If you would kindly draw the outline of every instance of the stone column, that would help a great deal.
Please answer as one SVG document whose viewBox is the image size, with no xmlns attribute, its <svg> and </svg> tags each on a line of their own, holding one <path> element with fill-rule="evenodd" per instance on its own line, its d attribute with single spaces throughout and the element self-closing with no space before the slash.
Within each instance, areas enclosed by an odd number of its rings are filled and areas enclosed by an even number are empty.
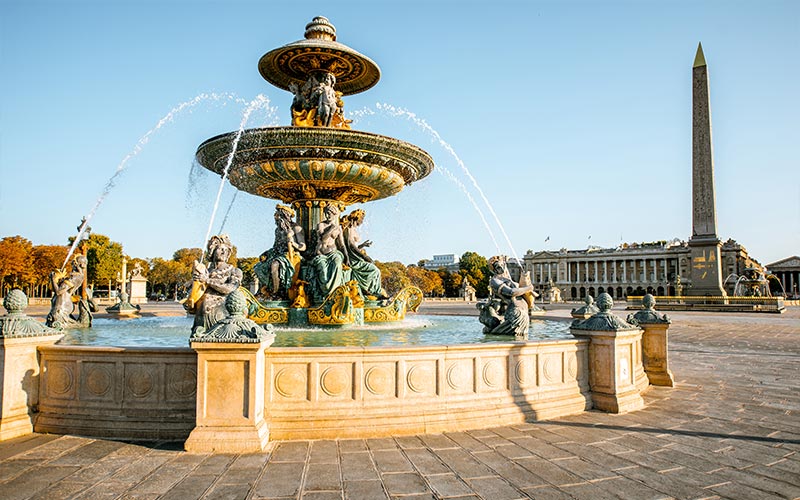
<svg viewBox="0 0 800 500">
<path fill-rule="evenodd" d="M 63 335 L 60 331 L 47 327 L 24 314 L 28 301 L 22 290 L 14 289 L 9 292 L 3 301 L 8 314 L 0 318 L 0 441 L 31 434 L 36 416 L 36 408 L 39 403 L 39 388 L 40 366 L 37 347 L 55 344 Z"/>
<path fill-rule="evenodd" d="M 593 262 L 594 268 L 594 281 L 596 285 L 599 281 L 599 268 L 598 263 L 600 262 L 596 260 Z"/>
<path fill-rule="evenodd" d="M 264 419 L 265 401 L 265 349 L 275 340 L 273 334 L 246 318 L 247 304 L 243 295 L 237 290 L 228 296 L 225 304 L 231 317 L 223 319 L 207 331 L 191 336 L 191 346 L 197 353 L 197 398 L 196 425 L 184 445 L 186 451 L 201 453 L 257 453 L 265 451 L 269 438 L 269 429 Z"/>
<path fill-rule="evenodd" d="M 600 312 L 585 320 L 573 320 L 570 331 L 576 338 L 589 338 L 589 378 L 593 408 L 613 413 L 620 413 L 635 410 L 645 406 L 640 393 L 648 387 L 648 379 L 642 366 L 642 330 L 613 315 L 610 310 L 614 302 L 608 294 L 604 293 L 598 297 L 597 304 Z"/>
<path fill-rule="evenodd" d="M 644 331 L 642 336 L 643 366 L 651 385 L 674 387 L 674 377 L 668 366 L 668 331 L 671 321 L 667 315 L 659 315 L 654 308 L 656 302 L 652 295 L 648 294 L 643 297 L 643 305 L 641 310 L 628 316 L 628 323 L 641 327 Z"/>
</svg>

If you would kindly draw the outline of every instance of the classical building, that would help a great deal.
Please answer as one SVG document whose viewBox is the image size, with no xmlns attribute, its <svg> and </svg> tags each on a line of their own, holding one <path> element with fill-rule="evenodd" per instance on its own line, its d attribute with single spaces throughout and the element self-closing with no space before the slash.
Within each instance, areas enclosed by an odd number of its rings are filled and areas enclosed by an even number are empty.
<svg viewBox="0 0 800 500">
<path fill-rule="evenodd" d="M 585 298 L 587 294 L 596 297 L 601 293 L 605 292 L 618 299 L 633 295 L 642 295 L 649 293 L 656 295 L 668 295 L 685 294 L 692 288 L 691 251 L 688 242 L 673 240 L 647 243 L 623 244 L 615 248 L 591 247 L 585 250 L 533 251 L 529 250 L 524 257 L 524 269 L 529 272 L 536 292 L 547 297 L 551 287 L 559 288 L 562 298 L 569 300 Z M 763 267 L 749 256 L 745 247 L 730 239 L 721 245 L 721 268 L 724 276 L 741 275 L 746 267 Z M 726 287 L 731 295 L 735 284 L 732 279 Z"/>
<path fill-rule="evenodd" d="M 443 254 L 439 255 L 434 255 L 432 259 L 424 261 L 423 266 L 426 269 L 435 271 L 441 268 L 443 268 L 450 272 L 457 272 L 459 269 L 459 257 L 454 254 Z"/>
<path fill-rule="evenodd" d="M 773 294 L 785 293 L 786 297 L 795 298 L 800 297 L 800 256 L 795 255 L 775 262 L 766 266 L 768 274 L 774 275 L 781 282 L 782 290 L 771 289 Z"/>
</svg>

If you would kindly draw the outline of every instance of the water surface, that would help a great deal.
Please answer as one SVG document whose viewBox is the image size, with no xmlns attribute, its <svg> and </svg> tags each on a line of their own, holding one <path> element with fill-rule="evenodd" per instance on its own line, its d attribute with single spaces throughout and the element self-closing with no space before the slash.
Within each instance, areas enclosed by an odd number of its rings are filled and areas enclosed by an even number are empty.
<svg viewBox="0 0 800 500">
<path fill-rule="evenodd" d="M 384 346 L 417 345 L 446 345 L 512 341 L 514 336 L 484 335 L 476 316 L 409 315 L 404 321 L 338 329 L 324 328 L 293 328 L 276 326 L 274 347 Z M 68 330 L 59 344 L 64 345 L 79 345 L 133 347 L 187 347 L 193 318 L 182 316 L 172 317 L 148 317 L 129 319 L 96 318 L 91 329 Z M 544 319 L 532 319 L 528 340 L 564 339 L 573 337 L 569 334 L 569 323 Z"/>
</svg>

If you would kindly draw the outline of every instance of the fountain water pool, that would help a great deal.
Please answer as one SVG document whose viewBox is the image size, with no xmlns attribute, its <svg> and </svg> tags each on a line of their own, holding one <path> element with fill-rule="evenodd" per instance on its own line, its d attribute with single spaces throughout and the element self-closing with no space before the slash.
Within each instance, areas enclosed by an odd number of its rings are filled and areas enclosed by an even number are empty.
<svg viewBox="0 0 800 500">
<path fill-rule="evenodd" d="M 411 315 L 401 322 L 350 327 L 344 330 L 332 331 L 328 328 L 277 328 L 273 347 L 332 347 L 456 345 L 477 343 L 508 342 L 509 336 L 483 334 L 476 326 L 476 320 L 473 316 Z M 144 317 L 126 320 L 110 318 L 99 318 L 94 321 L 92 329 L 76 329 L 67 331 L 58 345 L 71 345 L 160 348 L 165 347 L 188 347 L 188 331 L 191 327 L 192 319 L 184 316 L 170 317 Z M 531 321 L 528 340 L 571 339 L 567 322 L 537 319 Z"/>
</svg>

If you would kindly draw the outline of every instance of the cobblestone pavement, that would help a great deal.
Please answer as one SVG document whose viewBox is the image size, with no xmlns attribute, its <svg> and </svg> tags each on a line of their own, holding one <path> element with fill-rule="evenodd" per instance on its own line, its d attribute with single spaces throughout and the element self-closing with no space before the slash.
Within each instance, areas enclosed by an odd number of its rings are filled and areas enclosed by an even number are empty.
<svg viewBox="0 0 800 500">
<path fill-rule="evenodd" d="M 477 431 L 380 439 L 274 442 L 268 453 L 252 455 L 188 454 L 181 451 L 181 443 L 128 443 L 77 437 L 36 434 L 0 444 L 0 498 L 163 499 L 415 499 L 448 498 L 497 500 L 523 498 L 550 499 L 593 499 L 728 498 L 747 499 L 800 498 L 800 308 L 793 308 L 785 315 L 672 313 L 670 363 L 678 384 L 675 388 L 651 387 L 646 395 L 646 409 L 619 416 L 592 411 L 555 420 Z"/>
</svg>

